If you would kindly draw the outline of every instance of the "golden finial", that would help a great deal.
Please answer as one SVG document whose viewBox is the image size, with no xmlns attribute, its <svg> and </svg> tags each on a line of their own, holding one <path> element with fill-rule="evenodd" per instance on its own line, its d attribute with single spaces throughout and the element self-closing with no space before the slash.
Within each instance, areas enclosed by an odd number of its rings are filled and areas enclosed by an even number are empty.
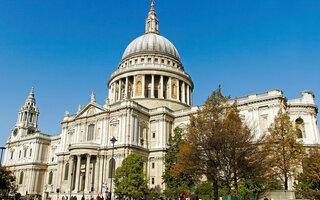
<svg viewBox="0 0 320 200">
<path fill-rule="evenodd" d="M 151 0 L 151 10 L 154 10 L 154 0 Z"/>
</svg>

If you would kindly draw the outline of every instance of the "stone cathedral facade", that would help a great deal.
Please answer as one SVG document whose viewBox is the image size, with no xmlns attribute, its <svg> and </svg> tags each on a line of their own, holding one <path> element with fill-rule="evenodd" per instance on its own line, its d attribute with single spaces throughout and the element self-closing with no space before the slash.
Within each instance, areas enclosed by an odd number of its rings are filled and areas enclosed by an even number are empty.
<svg viewBox="0 0 320 200">
<path fill-rule="evenodd" d="M 91 101 L 84 107 L 79 106 L 77 113 L 72 114 L 66 113 L 63 119 L 61 133 L 57 135 L 42 134 L 38 128 L 39 109 L 37 107 L 33 88 L 19 112 L 17 121 L 6 144 L 6 149 L 4 159 L 4 165 L 12 170 L 16 177 L 16 183 L 21 194 L 40 194 L 46 197 L 56 198 L 56 189 L 60 188 L 60 195 L 69 196 L 75 196 L 104 194 L 110 190 L 111 174 L 111 169 L 119 167 L 126 156 L 134 152 L 142 155 L 146 159 L 145 171 L 148 182 L 150 188 L 165 189 L 161 176 L 164 170 L 164 156 L 166 152 L 168 139 L 175 127 L 185 128 L 189 120 L 189 116 L 197 111 L 198 106 L 192 106 L 192 95 L 194 86 L 190 75 L 186 73 L 178 52 L 174 45 L 159 33 L 159 23 L 152 3 L 151 8 L 145 23 L 145 33 L 131 42 L 126 49 L 116 71 L 111 76 L 107 85 L 109 92 L 105 105 L 98 105 L 95 100 L 95 94 L 91 93 Z M 257 136 L 265 132 L 280 108 L 288 112 L 293 122 L 299 126 L 301 140 L 307 145 L 314 145 L 320 143 L 317 119 L 317 109 L 312 92 L 304 91 L 300 99 L 288 100 L 279 89 L 250 95 L 237 99 L 241 117 L 255 132 Z M 117 140 L 114 145 L 114 158 L 112 161 L 112 144 L 110 140 L 114 136 Z"/>
</svg>

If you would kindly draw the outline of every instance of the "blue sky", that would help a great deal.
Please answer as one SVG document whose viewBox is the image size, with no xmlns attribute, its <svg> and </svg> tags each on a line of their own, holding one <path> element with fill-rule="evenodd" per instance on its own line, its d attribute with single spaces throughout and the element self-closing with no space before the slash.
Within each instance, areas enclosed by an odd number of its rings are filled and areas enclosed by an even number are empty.
<svg viewBox="0 0 320 200">
<path fill-rule="evenodd" d="M 27 0 L 1 1 L 0 12 L 0 108 L 1 112 L 0 119 L 0 145 L 4 145 L 17 119 L 17 112 L 27 96 L 32 86 L 34 86 L 37 103 L 40 110 L 39 127 L 42 132 L 50 134 L 60 133 L 61 128 L 60 123 L 66 110 L 76 112 L 78 104 L 89 104 L 91 91 L 95 91 L 98 103 L 103 104 L 107 94 L 107 81 L 113 71 L 115 71 L 125 48 L 133 39 L 143 34 L 145 20 L 150 7 L 150 1 L 146 0 Z M 174 43 L 179 52 L 186 71 L 190 74 L 194 82 L 194 105 L 202 104 L 212 91 L 221 84 L 225 95 L 241 96 L 280 88 L 289 99 L 300 97 L 300 91 L 311 90 L 316 94 L 316 104 L 320 106 L 320 78 L 320 1 L 316 0 L 227 0 L 205 0 L 199 1 L 183 0 L 158 0 L 155 7 L 160 23 L 160 33 Z"/>
</svg>

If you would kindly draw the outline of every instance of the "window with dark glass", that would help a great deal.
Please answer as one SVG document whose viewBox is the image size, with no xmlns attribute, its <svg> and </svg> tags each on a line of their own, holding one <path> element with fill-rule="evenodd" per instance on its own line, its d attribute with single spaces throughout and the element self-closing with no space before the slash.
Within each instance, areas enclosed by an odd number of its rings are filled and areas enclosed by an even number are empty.
<svg viewBox="0 0 320 200">
<path fill-rule="evenodd" d="M 65 167 L 64 180 L 68 180 L 69 167 L 69 163 L 66 163 Z"/>
<path fill-rule="evenodd" d="M 110 158 L 109 165 L 109 177 L 108 175 L 109 178 L 113 177 L 113 176 L 115 169 L 115 160 L 113 157 L 111 160 Z"/>
<path fill-rule="evenodd" d="M 94 128 L 95 126 L 96 125 L 92 124 L 88 126 L 88 136 L 87 140 L 89 141 L 93 140 L 94 136 Z"/>
<path fill-rule="evenodd" d="M 24 173 L 22 172 L 20 172 L 19 184 L 22 184 L 23 182 L 23 177 Z"/>
<path fill-rule="evenodd" d="M 51 185 L 52 183 L 53 173 L 52 170 L 49 174 L 48 183 L 49 184 Z"/>
</svg>

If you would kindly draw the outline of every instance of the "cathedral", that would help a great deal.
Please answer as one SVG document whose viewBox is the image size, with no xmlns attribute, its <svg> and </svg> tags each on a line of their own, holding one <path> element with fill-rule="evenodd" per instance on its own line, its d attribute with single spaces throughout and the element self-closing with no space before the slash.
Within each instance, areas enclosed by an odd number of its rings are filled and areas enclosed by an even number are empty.
<svg viewBox="0 0 320 200">
<path fill-rule="evenodd" d="M 6 149 L 3 164 L 15 173 L 17 189 L 22 195 L 29 194 L 40 194 L 44 197 L 57 198 L 57 191 L 64 196 L 94 196 L 104 194 L 111 191 L 112 172 L 121 165 L 122 160 L 131 153 L 137 153 L 142 155 L 146 161 L 145 172 L 149 188 L 157 188 L 162 191 L 165 187 L 161 177 L 164 170 L 164 157 L 166 153 L 168 140 L 175 127 L 185 128 L 189 121 L 189 116 L 198 110 L 200 106 L 193 106 L 192 99 L 194 84 L 190 76 L 185 70 L 177 50 L 173 44 L 159 33 L 159 22 L 152 2 L 145 24 L 145 30 L 143 35 L 133 40 L 126 48 L 117 69 L 111 75 L 107 84 L 109 93 L 104 105 L 96 104 L 95 93 L 91 94 L 90 102 L 84 107 L 79 106 L 78 111 L 74 113 L 66 112 L 61 123 L 62 127 L 60 134 L 52 135 L 41 133 L 38 127 L 39 110 L 36 104 L 35 93 L 33 88 L 19 111 L 17 121 L 6 144 Z M 314 94 L 309 91 L 301 91 L 301 98 L 289 100 L 284 96 L 282 90 L 273 90 L 236 98 L 241 117 L 252 129 L 257 136 L 265 133 L 280 108 L 286 110 L 294 124 L 299 128 L 299 138 L 305 145 L 310 146 L 320 143 L 317 116 L 318 109 L 314 100 Z"/>
</svg>

